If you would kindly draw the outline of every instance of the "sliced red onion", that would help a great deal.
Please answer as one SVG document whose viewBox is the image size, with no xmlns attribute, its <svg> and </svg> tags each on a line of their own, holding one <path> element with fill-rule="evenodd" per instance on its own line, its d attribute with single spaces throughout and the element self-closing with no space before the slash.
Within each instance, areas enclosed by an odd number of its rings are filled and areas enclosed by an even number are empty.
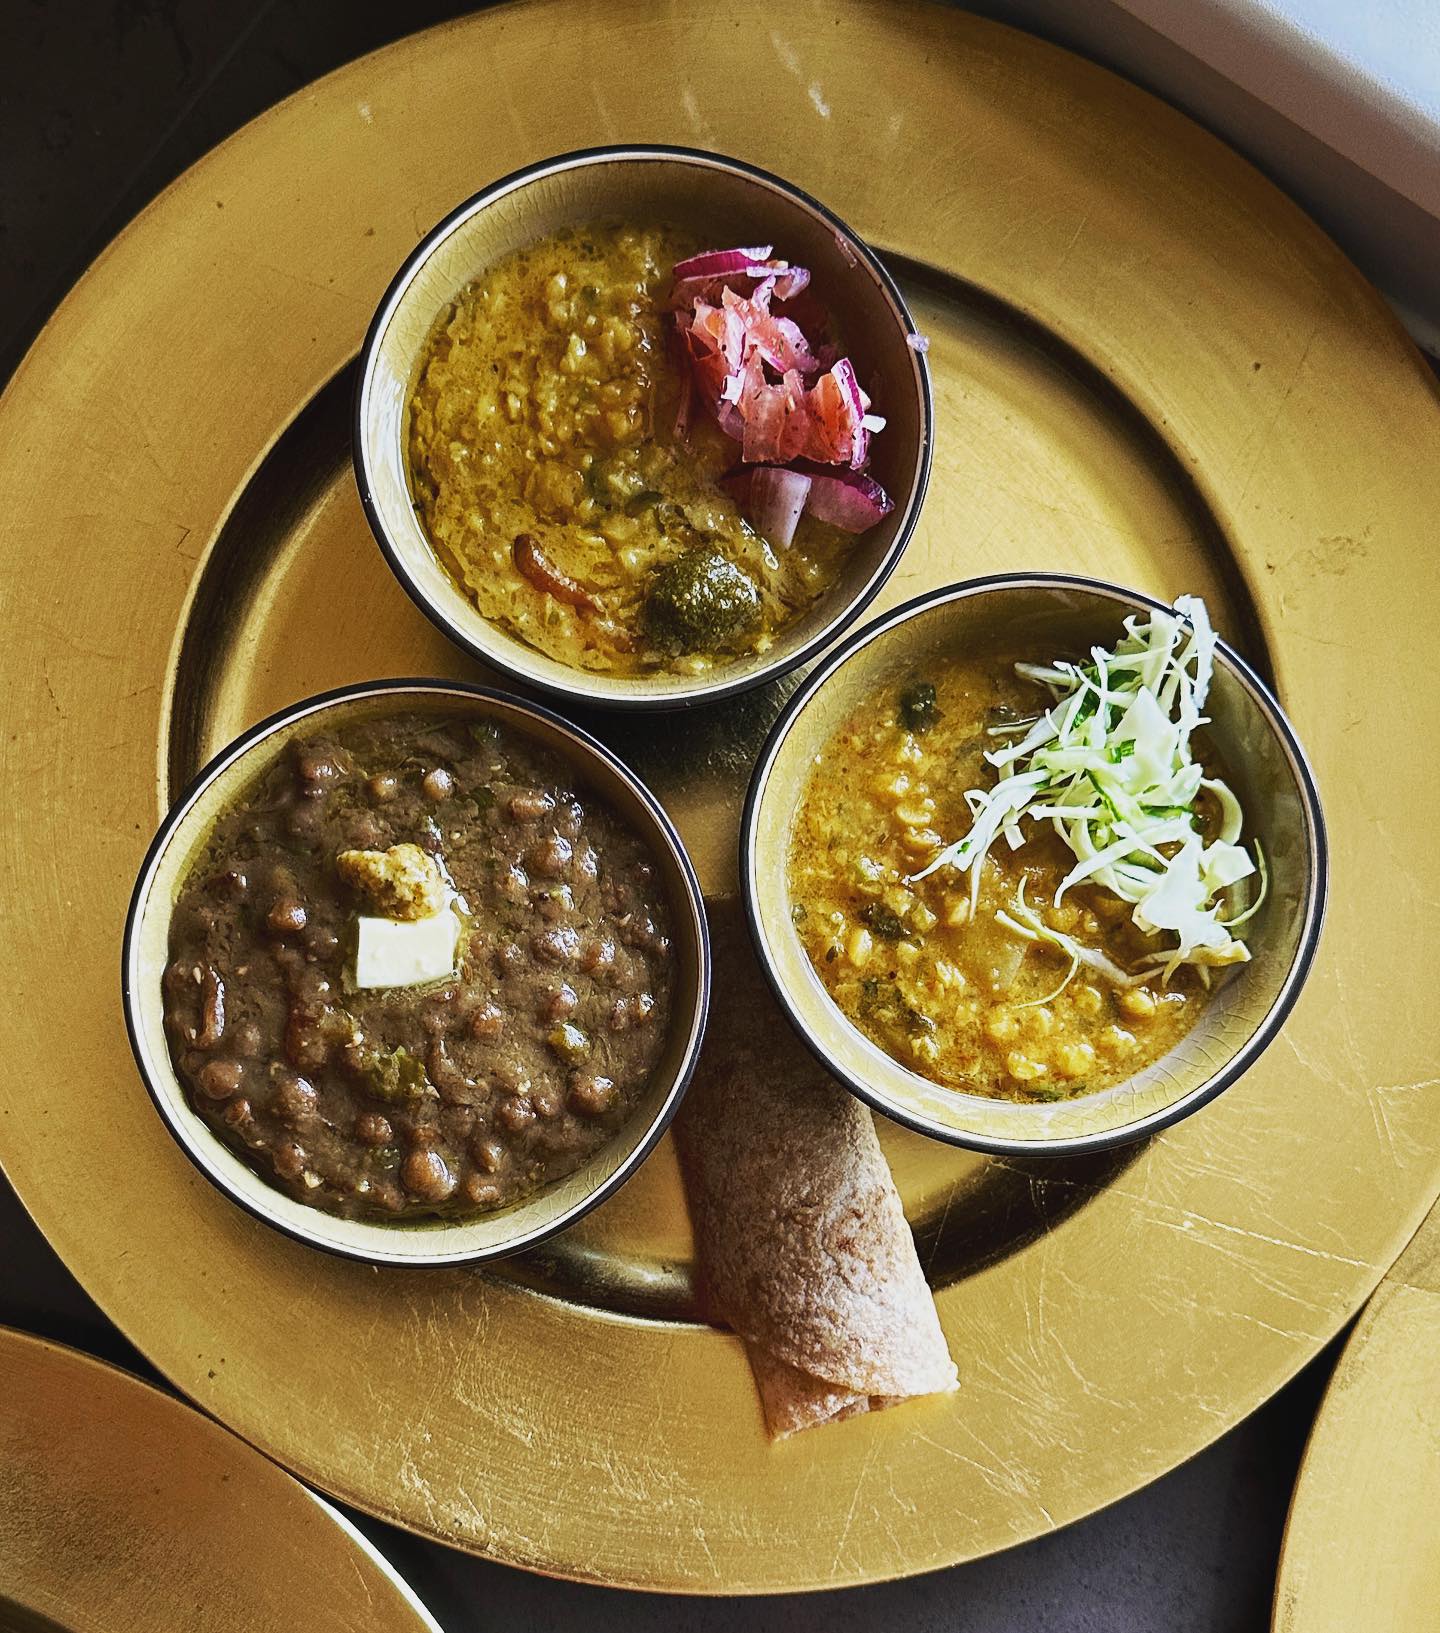
<svg viewBox="0 0 1440 1633">
<path fill-rule="evenodd" d="M 853 422 L 849 460 L 852 467 L 858 468 L 865 463 L 868 449 L 868 434 L 865 425 L 865 414 L 868 402 L 860 386 L 852 364 L 848 358 L 840 358 L 831 371 L 840 385 L 850 406 Z"/>
<path fill-rule="evenodd" d="M 766 465 L 755 468 L 750 478 L 747 508 L 752 525 L 775 547 L 783 548 L 790 545 L 812 487 L 812 478 L 802 473 L 775 466 Z"/>
<path fill-rule="evenodd" d="M 777 263 L 777 274 L 774 293 L 776 300 L 780 302 L 788 301 L 808 287 L 811 280 L 810 270 L 799 266 L 792 266 L 787 270 L 779 271 Z"/>
<path fill-rule="evenodd" d="M 818 520 L 852 533 L 862 533 L 881 520 L 895 508 L 887 494 L 874 480 L 860 472 L 848 472 L 841 474 L 816 474 L 812 476 L 805 509 Z"/>
<path fill-rule="evenodd" d="M 765 280 L 772 287 L 776 299 L 782 301 L 792 298 L 808 286 L 811 277 L 808 269 L 770 258 L 772 246 L 758 246 L 754 248 L 707 252 L 677 263 L 674 269 L 670 300 L 673 307 L 683 310 L 697 300 L 715 302 L 721 289 L 740 279 Z"/>
<path fill-rule="evenodd" d="M 704 252 L 676 263 L 673 269 L 673 276 L 677 283 L 689 278 L 718 277 L 748 271 L 758 263 L 767 263 L 773 253 L 773 244 L 754 247 Z"/>
<path fill-rule="evenodd" d="M 912 332 L 907 335 L 907 344 L 910 348 L 918 353 L 926 353 L 930 348 L 930 341 L 926 335 L 916 332 Z"/>
<path fill-rule="evenodd" d="M 869 413 L 870 403 L 848 358 L 837 356 L 833 347 L 812 348 L 802 323 L 807 313 L 823 334 L 827 315 L 812 299 L 800 301 L 784 315 L 770 308 L 804 292 L 809 282 L 809 271 L 770 257 L 770 246 L 714 251 L 685 260 L 675 266 L 675 333 L 687 358 L 692 397 L 681 397 L 676 432 L 685 436 L 696 404 L 711 415 L 725 434 L 739 442 L 745 464 L 790 467 L 802 457 L 820 469 L 838 465 L 861 471 L 867 463 L 869 436 L 885 427 L 884 418 Z M 847 514 L 859 514 L 853 499 L 844 508 Z"/>
<path fill-rule="evenodd" d="M 721 430 L 732 439 L 738 442 L 744 437 L 745 424 L 738 409 L 733 403 L 721 400 L 714 408 L 716 422 Z"/>
</svg>

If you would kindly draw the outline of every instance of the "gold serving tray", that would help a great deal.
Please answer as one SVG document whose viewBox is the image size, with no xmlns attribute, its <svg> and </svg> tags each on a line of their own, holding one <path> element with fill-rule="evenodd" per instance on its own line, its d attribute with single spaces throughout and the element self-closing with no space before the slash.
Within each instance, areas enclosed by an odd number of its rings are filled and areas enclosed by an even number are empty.
<svg viewBox="0 0 1440 1633">
<path fill-rule="evenodd" d="M 1278 1574 L 1271 1633 L 1422 1633 L 1440 1626 L 1440 1297 L 1440 1213 L 1434 1211 L 1377 1289 L 1344 1349 L 1312 1430 L 1292 1503 Z"/>
<path fill-rule="evenodd" d="M 0 1626 L 21 1633 L 176 1633 L 258 1633 L 264 1629 L 302 1629 L 316 1633 L 440 1633 L 438 1626 L 404 1583 L 348 1520 L 223 1428 L 147 1383 L 85 1354 L 0 1327 Z"/>
<path fill-rule="evenodd" d="M 1437 704 L 1403 678 L 1440 629 L 1440 582 L 1427 557 L 1440 499 L 1440 415 L 1430 374 L 1379 298 L 1309 221 L 1241 160 L 1183 118 L 1103 71 L 1016 32 L 940 7 L 801 0 L 784 8 L 550 0 L 488 12 L 367 57 L 285 102 L 192 169 L 117 241 L 67 299 L 0 405 L 0 506 L 7 537 L 4 1039 L 14 1078 L 0 1105 L 0 1161 L 38 1222 L 89 1292 L 165 1374 L 215 1416 L 325 1491 L 431 1536 L 510 1563 L 603 1582 L 718 1593 L 874 1581 L 968 1559 L 1078 1518 L 1189 1457 L 1269 1396 L 1356 1311 L 1440 1190 L 1440 1095 L 1432 1078 L 1440 870 L 1419 762 Z M 880 606 L 961 576 L 1025 567 L 1093 572 L 1156 593 L 1203 592 L 1223 632 L 1275 679 L 1315 762 L 1333 833 L 1332 909 L 1315 972 L 1282 1037 L 1246 1078 L 1198 1115 L 1138 1149 L 1057 1165 L 988 1160 L 881 1129 L 961 1373 L 960 1391 L 769 1446 L 741 1346 L 692 1319 L 689 1230 L 668 1142 L 619 1196 L 546 1252 L 490 1272 L 383 1273 L 316 1255 L 251 1221 L 196 1175 L 155 1118 L 129 1059 L 117 995 L 119 934 L 133 873 L 165 803 L 205 757 L 248 723 L 318 687 L 385 674 L 478 675 L 409 605 L 368 536 L 348 468 L 350 365 L 379 292 L 414 241 L 462 197 L 511 168 L 568 148 L 627 139 L 712 146 L 778 171 L 829 203 L 891 259 L 932 342 L 939 444 L 923 523 Z M 680 720 L 587 720 L 649 777 L 679 823 L 712 898 L 732 892 L 739 794 L 777 692 Z"/>
</svg>

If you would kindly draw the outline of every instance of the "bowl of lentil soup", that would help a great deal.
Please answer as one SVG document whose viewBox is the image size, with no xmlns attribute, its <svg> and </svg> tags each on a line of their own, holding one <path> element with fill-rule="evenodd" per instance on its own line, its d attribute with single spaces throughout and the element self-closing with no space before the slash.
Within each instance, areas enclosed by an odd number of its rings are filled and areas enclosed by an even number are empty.
<svg viewBox="0 0 1440 1633">
<path fill-rule="evenodd" d="M 861 614 L 890 574 L 917 520 L 931 461 L 931 399 L 923 346 L 890 274 L 858 237 L 820 204 L 779 178 L 711 152 L 648 147 L 598 149 L 557 157 L 500 180 L 460 206 L 421 241 L 382 299 L 362 350 L 354 429 L 356 484 L 378 543 L 407 593 L 447 635 L 480 660 L 548 692 L 614 707 L 673 708 L 742 691 L 798 665 Z M 865 425 L 828 468 L 797 458 L 794 472 L 743 461 L 781 457 L 737 442 L 692 400 L 674 292 L 706 286 L 684 268 L 750 258 L 750 250 L 705 254 L 731 242 L 774 249 L 765 286 L 788 296 L 787 268 L 809 277 L 780 308 L 805 320 L 781 319 L 811 380 L 833 388 L 842 374 Z M 773 546 L 755 512 L 814 482 L 812 501 Z M 757 366 L 755 389 L 775 397 L 782 388 Z M 806 393 L 799 374 L 791 376 L 803 418 Z"/>
<path fill-rule="evenodd" d="M 708 1002 L 710 946 L 698 884 L 677 834 L 645 785 L 605 749 L 546 709 L 460 683 L 399 680 L 347 687 L 304 701 L 253 728 L 206 766 L 163 823 L 137 878 L 123 948 L 123 997 L 132 1047 L 151 1096 L 178 1145 L 216 1186 L 255 1215 L 307 1244 L 378 1264 L 451 1264 L 495 1258 L 548 1238 L 619 1188 L 659 1140 L 685 1091 L 698 1052 Z"/>
<path fill-rule="evenodd" d="M 1187 619 L 1133 590 L 1070 575 L 1031 574 L 975 580 L 922 596 L 856 632 L 811 672 L 776 724 L 755 768 L 741 829 L 741 882 L 760 964 L 805 1043 L 856 1093 L 895 1120 L 951 1144 L 1010 1154 L 1065 1154 L 1120 1144 L 1176 1122 L 1234 1082 L 1274 1038 L 1306 978 L 1320 933 L 1328 873 L 1323 818 L 1313 779 L 1291 726 L 1263 681 L 1183 599 L 1208 636 L 1204 651 Z M 1231 883 L 1201 919 L 1139 906 L 1101 884 L 1107 852 L 1061 842 L 1065 810 L 1119 822 L 1098 793 L 1055 792 L 1020 749 L 1050 738 L 1066 685 L 1114 684 L 1152 629 L 1164 629 L 1203 677 L 1184 777 L 1194 808 L 1155 812 L 1150 862 L 1158 870 L 1197 853 Z M 1121 776 L 1133 768 L 1135 713 L 1110 699 L 1103 717 L 1116 731 L 1103 756 Z M 1003 801 L 1016 786 L 1015 805 L 1039 797 L 1038 820 L 1012 823 Z M 1144 912 L 1185 924 L 1198 946 L 1153 926 Z M 1086 762 L 1062 743 L 1049 758 L 1066 769 Z M 1154 746 L 1139 732 L 1142 759 Z"/>
</svg>

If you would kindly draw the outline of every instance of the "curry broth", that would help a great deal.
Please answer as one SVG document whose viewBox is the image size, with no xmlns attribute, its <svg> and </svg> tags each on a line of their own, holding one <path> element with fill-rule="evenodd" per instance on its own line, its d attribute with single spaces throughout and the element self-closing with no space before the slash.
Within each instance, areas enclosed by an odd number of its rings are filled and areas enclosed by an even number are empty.
<svg viewBox="0 0 1440 1633">
<path fill-rule="evenodd" d="M 1049 924 L 1129 967 L 1162 944 L 1133 925 L 1129 905 L 1100 886 L 1076 885 L 1056 909 L 1052 898 L 1075 858 L 1050 825 L 1025 824 L 1026 843 L 1013 852 L 1000 840 L 982 866 L 977 912 L 970 917 L 970 877 L 946 868 L 913 883 L 906 881 L 972 825 L 963 792 L 994 783 L 983 752 L 997 744 L 987 727 L 1032 717 L 1049 704 L 1044 691 L 1014 674 L 1014 662 L 1034 655 L 1013 652 L 939 660 L 922 675 L 902 676 L 855 712 L 819 755 L 795 818 L 790 855 L 792 914 L 801 941 L 826 990 L 851 1022 L 898 1062 L 948 1088 L 1018 1100 L 1053 1100 L 1108 1088 L 1161 1058 L 1192 1025 L 1207 995 L 1194 971 L 1183 967 L 1171 978 L 1117 991 L 1083 969 L 1058 993 L 1070 961 L 1059 948 L 1022 939 L 995 920 L 996 910 L 1012 910 L 1023 878 L 1027 901 Z"/>
<path fill-rule="evenodd" d="M 415 507 L 439 558 L 483 615 L 558 662 L 619 675 L 657 670 L 698 674 L 739 656 L 766 651 L 778 633 L 836 582 L 855 544 L 854 536 L 805 516 L 789 546 L 779 552 L 747 524 L 719 479 L 739 461 L 738 445 L 698 413 L 684 439 L 675 433 L 682 377 L 668 350 L 664 307 L 674 264 L 702 247 L 695 238 L 667 226 L 596 225 L 564 230 L 503 259 L 463 291 L 428 341 L 410 408 L 409 459 Z M 653 616 L 657 579 L 662 595 L 698 571 L 723 605 L 703 641 L 677 638 Z"/>
</svg>

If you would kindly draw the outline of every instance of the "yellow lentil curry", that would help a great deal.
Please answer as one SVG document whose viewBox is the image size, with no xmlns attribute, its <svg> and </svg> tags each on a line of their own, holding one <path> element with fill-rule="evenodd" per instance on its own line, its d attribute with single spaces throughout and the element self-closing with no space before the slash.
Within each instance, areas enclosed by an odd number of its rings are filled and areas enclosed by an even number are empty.
<svg viewBox="0 0 1440 1633">
<path fill-rule="evenodd" d="M 803 945 L 828 992 L 849 1020 L 898 1062 L 947 1088 L 1015 1100 L 1055 1100 L 1108 1088 L 1163 1056 L 1193 1024 L 1207 991 L 1193 968 L 1120 989 L 1084 969 L 1064 985 L 1068 960 L 1058 948 L 1019 937 L 996 919 L 997 910 L 1012 913 L 1023 880 L 1026 900 L 1051 927 L 1093 947 L 1127 970 L 1158 950 L 1162 939 L 1136 928 L 1127 903 L 1100 885 L 1076 884 L 1055 908 L 1052 898 L 1076 859 L 1048 824 L 1030 826 L 1020 849 L 994 845 L 982 865 L 974 914 L 969 878 L 948 867 L 907 883 L 972 822 L 963 792 L 995 781 L 982 755 L 996 744 L 987 728 L 1034 716 L 1048 703 L 1038 687 L 1015 675 L 1013 653 L 942 660 L 923 677 L 902 678 L 862 704 L 820 754 L 796 815 L 790 861 L 792 916 Z"/>
<path fill-rule="evenodd" d="M 698 674 L 745 654 L 765 652 L 780 631 L 835 582 L 855 541 L 852 535 L 805 515 L 790 545 L 778 553 L 745 519 L 719 479 L 737 460 L 737 445 L 703 417 L 676 435 L 682 377 L 668 350 L 665 307 L 673 266 L 698 247 L 692 238 L 664 226 L 593 225 L 562 231 L 503 259 L 463 291 L 428 340 L 410 411 L 410 475 L 416 509 L 441 562 L 483 615 L 554 659 L 575 667 L 621 675 L 658 671 Z"/>
</svg>

